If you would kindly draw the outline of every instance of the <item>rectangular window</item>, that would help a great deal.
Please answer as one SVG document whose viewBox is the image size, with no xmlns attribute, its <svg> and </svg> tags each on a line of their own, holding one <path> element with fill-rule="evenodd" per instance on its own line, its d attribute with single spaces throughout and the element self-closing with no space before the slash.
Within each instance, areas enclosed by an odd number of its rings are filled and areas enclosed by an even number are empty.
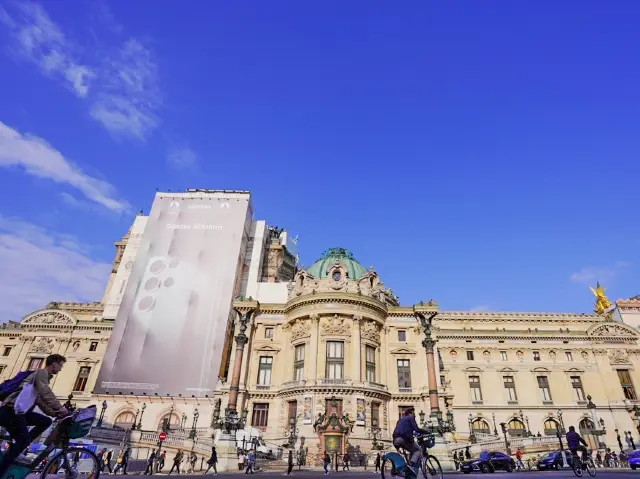
<svg viewBox="0 0 640 479">
<path fill-rule="evenodd" d="M 273 357 L 261 356 L 259 359 L 259 365 L 258 386 L 270 386 L 271 382 Z"/>
<path fill-rule="evenodd" d="M 471 397 L 473 402 L 482 402 L 482 394 L 480 382 L 480 376 L 469 376 L 469 385 L 471 392 Z"/>
<path fill-rule="evenodd" d="M 295 346 L 294 367 L 294 380 L 299 381 L 304 380 L 304 373 L 305 351 L 305 344 Z"/>
<path fill-rule="evenodd" d="M 10 355 L 13 348 L 10 346 L 5 346 L 3 352 L 3 356 L 5 356 L 5 357 Z"/>
<path fill-rule="evenodd" d="M 91 368 L 86 366 L 80 367 L 78 375 L 74 384 L 73 391 L 76 392 L 81 392 L 85 391 L 86 385 L 90 374 Z"/>
<path fill-rule="evenodd" d="M 474 352 L 472 351 L 466 351 L 467 360 L 472 361 L 474 360 Z"/>
<path fill-rule="evenodd" d="M 575 399 L 580 402 L 586 400 L 580 376 L 570 376 L 571 381 Z"/>
<path fill-rule="evenodd" d="M 265 336 L 263 336 L 267 339 L 273 339 L 274 335 L 274 328 L 272 327 L 266 327 L 265 330 Z"/>
<path fill-rule="evenodd" d="M 538 386 L 541 392 L 543 401 L 546 402 L 552 402 L 552 397 L 550 391 L 548 379 L 546 376 L 538 376 L 537 378 Z"/>
<path fill-rule="evenodd" d="M 406 359 L 397 359 L 398 384 L 399 388 L 411 388 L 411 380 L 410 361 Z"/>
<path fill-rule="evenodd" d="M 327 341 L 326 368 L 326 379 L 344 379 L 344 343 L 337 341 Z"/>
<path fill-rule="evenodd" d="M 0 377 L 1 377 L 6 369 L 6 365 L 0 365 Z"/>
<path fill-rule="evenodd" d="M 636 395 L 634 386 L 632 382 L 629 370 L 617 370 L 618 377 L 625 397 L 628 400 L 637 400 L 637 395 Z"/>
<path fill-rule="evenodd" d="M 539 351 L 533 351 L 533 360 L 536 361 L 540 361 L 540 355 Z"/>
<path fill-rule="evenodd" d="M 371 423 L 374 428 L 379 426 L 379 419 L 380 403 L 372 402 L 371 405 Z"/>
<path fill-rule="evenodd" d="M 508 359 L 507 351 L 500 351 L 501 360 L 503 361 L 507 361 Z"/>
<path fill-rule="evenodd" d="M 32 370 L 37 370 L 41 368 L 44 362 L 44 358 L 31 358 L 29 362 L 27 370 L 34 371 Z"/>
<path fill-rule="evenodd" d="M 289 401 L 288 404 L 288 425 L 292 425 L 296 424 L 297 420 L 297 401 Z"/>
<path fill-rule="evenodd" d="M 376 378 L 376 373 L 375 352 L 375 348 L 370 346 L 365 347 L 366 371 L 366 380 L 369 382 L 375 382 Z"/>
<path fill-rule="evenodd" d="M 565 352 L 566 360 L 570 362 L 572 362 L 573 361 L 572 352 L 568 351 Z"/>
<path fill-rule="evenodd" d="M 96 341 L 92 341 L 90 344 L 89 352 L 93 352 L 97 351 L 98 347 L 98 342 Z"/>
<path fill-rule="evenodd" d="M 406 342 L 407 340 L 407 334 L 406 330 L 398 330 L 398 341 L 401 342 Z"/>
<path fill-rule="evenodd" d="M 256 403 L 253 405 L 252 420 L 252 426 L 257 427 L 267 427 L 268 421 L 269 403 Z"/>
<path fill-rule="evenodd" d="M 514 378 L 513 376 L 505 376 L 504 379 L 504 386 L 507 392 L 508 397 L 508 401 L 512 402 L 516 402 L 518 400 L 516 390 Z"/>
</svg>

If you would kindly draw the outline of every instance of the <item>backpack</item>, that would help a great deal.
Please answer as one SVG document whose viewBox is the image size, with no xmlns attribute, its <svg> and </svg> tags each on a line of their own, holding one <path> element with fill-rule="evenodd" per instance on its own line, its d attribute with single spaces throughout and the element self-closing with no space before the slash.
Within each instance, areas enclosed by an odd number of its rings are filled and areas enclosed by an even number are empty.
<svg viewBox="0 0 640 479">
<path fill-rule="evenodd" d="M 0 401 L 4 401 L 7 397 L 14 393 L 18 391 L 24 380 L 26 380 L 34 371 L 29 370 L 20 372 L 14 377 L 0 384 Z"/>
</svg>

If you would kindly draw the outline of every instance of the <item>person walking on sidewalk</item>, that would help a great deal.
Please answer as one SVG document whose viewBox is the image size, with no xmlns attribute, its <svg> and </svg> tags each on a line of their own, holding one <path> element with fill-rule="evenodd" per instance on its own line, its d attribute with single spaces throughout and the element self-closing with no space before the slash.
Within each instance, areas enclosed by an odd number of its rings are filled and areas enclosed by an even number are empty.
<svg viewBox="0 0 640 479">
<path fill-rule="evenodd" d="M 144 475 L 152 475 L 153 473 L 153 469 L 154 463 L 156 459 L 157 453 L 155 449 L 154 449 L 149 457 L 147 461 L 147 466 Z"/>
<path fill-rule="evenodd" d="M 325 451 L 323 459 L 324 476 L 329 474 L 329 472 L 328 468 L 331 461 L 331 459 L 328 453 Z"/>
<path fill-rule="evenodd" d="M 171 469 L 169 473 L 169 475 L 173 473 L 174 469 L 176 470 L 179 475 L 180 473 L 180 464 L 182 460 L 184 455 L 181 449 L 179 449 L 173 460 L 173 464 Z"/>
<path fill-rule="evenodd" d="M 216 446 L 212 447 L 212 452 L 210 457 L 208 461 L 207 462 L 208 466 L 204 474 L 206 475 L 212 467 L 214 471 L 214 475 L 217 475 L 217 461 L 218 463 L 216 448 L 214 447 Z"/>
</svg>

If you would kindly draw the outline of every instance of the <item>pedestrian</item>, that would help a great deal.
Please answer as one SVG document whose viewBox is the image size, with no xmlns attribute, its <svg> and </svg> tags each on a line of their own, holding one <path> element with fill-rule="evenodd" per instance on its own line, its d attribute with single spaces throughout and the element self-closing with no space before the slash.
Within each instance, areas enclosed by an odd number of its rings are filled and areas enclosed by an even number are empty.
<svg viewBox="0 0 640 479">
<path fill-rule="evenodd" d="M 375 472 L 378 472 L 380 469 L 381 460 L 381 456 L 380 453 L 377 453 L 375 461 Z"/>
<path fill-rule="evenodd" d="M 328 453 L 325 451 L 323 458 L 323 461 L 324 475 L 328 475 L 329 474 L 329 470 L 328 470 L 331 459 Z"/>
<path fill-rule="evenodd" d="M 342 460 L 343 471 L 348 470 L 349 470 L 349 458 L 348 453 L 345 453 Z"/>
<path fill-rule="evenodd" d="M 191 474 L 195 472 L 195 470 L 197 462 L 197 456 L 195 452 L 191 452 L 191 453 L 188 460 L 188 473 Z"/>
<path fill-rule="evenodd" d="M 111 463 L 113 456 L 113 451 L 111 448 L 107 453 L 105 459 L 104 465 L 108 470 L 110 474 L 113 474 Z"/>
<path fill-rule="evenodd" d="M 245 471 L 245 474 L 249 474 L 249 473 L 253 474 L 254 472 L 253 467 L 254 469 L 255 459 L 255 455 L 253 450 L 250 450 L 247 457 L 247 467 Z"/>
<path fill-rule="evenodd" d="M 172 467 L 169 473 L 169 475 L 173 473 L 174 469 L 176 470 L 177 474 L 180 474 L 180 464 L 182 460 L 184 455 L 181 449 L 180 448 L 174 457 Z"/>
<path fill-rule="evenodd" d="M 116 460 L 116 466 L 114 469 L 113 474 L 117 474 L 123 467 L 124 457 L 124 451 L 122 450 L 121 449 Z"/>
<path fill-rule="evenodd" d="M 292 471 L 294 466 L 293 455 L 293 451 L 291 450 L 289 450 L 288 459 L 288 464 L 287 475 L 290 475 Z"/>
<path fill-rule="evenodd" d="M 238 456 L 238 467 L 241 472 L 244 468 L 245 458 L 243 451 L 241 450 Z"/>
<path fill-rule="evenodd" d="M 216 449 L 215 446 L 212 449 L 211 455 L 207 463 L 208 466 L 204 474 L 206 475 L 209 471 L 212 467 L 214 471 L 214 475 L 217 475 L 217 462 L 218 462 Z"/>
<path fill-rule="evenodd" d="M 164 469 L 166 456 L 166 451 L 162 451 L 159 455 L 157 460 L 156 463 L 156 472 L 160 472 Z"/>
<path fill-rule="evenodd" d="M 152 475 L 153 473 L 153 468 L 155 460 L 156 460 L 157 454 L 156 450 L 154 449 L 149 457 L 147 461 L 147 466 L 144 475 Z"/>
<path fill-rule="evenodd" d="M 99 451 L 97 455 L 99 468 L 100 468 L 100 472 L 104 472 L 104 467 L 105 455 L 108 449 L 104 448 Z"/>
</svg>

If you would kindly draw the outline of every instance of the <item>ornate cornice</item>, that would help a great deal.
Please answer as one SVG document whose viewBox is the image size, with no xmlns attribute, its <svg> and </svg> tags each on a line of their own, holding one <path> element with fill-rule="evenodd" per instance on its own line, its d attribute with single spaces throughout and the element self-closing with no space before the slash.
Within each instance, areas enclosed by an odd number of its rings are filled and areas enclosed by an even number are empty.
<svg viewBox="0 0 640 479">
<path fill-rule="evenodd" d="M 308 295 L 294 298 L 287 303 L 284 311 L 287 315 L 299 308 L 309 305 L 315 305 L 325 303 L 334 303 L 355 305 L 369 308 L 374 311 L 379 315 L 385 317 L 387 316 L 387 308 L 385 304 L 371 298 L 350 293 L 318 293 L 316 294 Z"/>
</svg>

